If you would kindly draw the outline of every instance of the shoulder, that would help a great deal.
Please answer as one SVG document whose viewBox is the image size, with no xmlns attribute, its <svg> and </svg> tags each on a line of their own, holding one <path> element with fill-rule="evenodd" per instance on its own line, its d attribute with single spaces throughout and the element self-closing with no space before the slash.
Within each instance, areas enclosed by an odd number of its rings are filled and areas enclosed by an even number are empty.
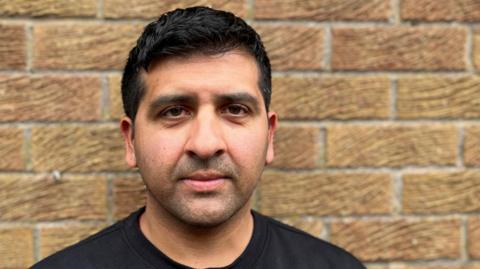
<svg viewBox="0 0 480 269">
<path fill-rule="evenodd" d="M 54 269 L 67 268 L 71 269 L 82 268 L 95 268 L 96 260 L 101 258 L 107 252 L 113 251 L 111 246 L 115 246 L 117 240 L 122 240 L 121 232 L 122 224 L 123 223 L 119 222 L 83 240 L 60 251 L 42 260 L 30 268 L 31 269 L 49 268 Z"/>
<path fill-rule="evenodd" d="M 269 236 L 269 246 L 273 247 L 277 253 L 288 255 L 288 259 L 293 260 L 297 259 L 303 264 L 307 263 L 310 266 L 317 266 L 321 264 L 323 268 L 361 269 L 365 268 L 351 253 L 333 244 L 313 236 L 298 229 L 266 216 L 259 215 L 267 224 Z"/>
</svg>

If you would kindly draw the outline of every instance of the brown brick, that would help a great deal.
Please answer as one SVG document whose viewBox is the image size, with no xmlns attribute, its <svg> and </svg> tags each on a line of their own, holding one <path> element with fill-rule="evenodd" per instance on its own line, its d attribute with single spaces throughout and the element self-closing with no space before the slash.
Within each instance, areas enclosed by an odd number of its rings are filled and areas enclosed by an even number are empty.
<svg viewBox="0 0 480 269">
<path fill-rule="evenodd" d="M 0 170 L 20 170 L 25 168 L 25 163 L 23 154 L 22 149 L 24 137 L 23 130 L 16 128 L 0 128 L 0 156 L 3 156 L 2 161 L 0 161 Z"/>
<path fill-rule="evenodd" d="M 287 224 L 296 228 L 304 231 L 316 237 L 320 238 L 325 229 L 323 222 L 320 219 L 308 217 L 291 217 L 289 218 L 283 218 L 279 220 L 286 224 Z"/>
<path fill-rule="evenodd" d="M 473 217 L 469 219 L 468 224 L 468 252 L 471 258 L 476 258 L 476 259 L 480 258 L 480 217 Z M 480 264 L 479 267 L 480 269 Z"/>
<path fill-rule="evenodd" d="M 332 29 L 332 68 L 338 70 L 428 70 L 432 71 L 439 70 L 462 70 L 466 69 L 465 54 L 466 31 L 460 28 L 420 27 L 374 27 L 370 28 L 346 28 Z"/>
<path fill-rule="evenodd" d="M 476 172 L 448 173 L 443 173 L 439 172 L 436 173 L 408 174 L 404 176 L 403 191 L 403 208 L 406 213 L 448 213 L 471 212 L 480 211 L 480 173 Z"/>
<path fill-rule="evenodd" d="M 145 186 L 140 176 L 139 175 L 134 177 L 126 177 L 118 178 L 113 181 L 113 185 L 114 217 L 118 219 L 124 218 L 137 209 L 145 205 Z"/>
<path fill-rule="evenodd" d="M 272 166 L 276 167 L 291 168 L 313 168 L 317 166 L 317 160 L 320 151 L 319 138 L 319 134 L 320 132 L 318 128 L 310 127 L 286 127 L 280 126 L 276 132 L 274 141 L 275 157 Z"/>
<path fill-rule="evenodd" d="M 245 16 L 247 12 L 246 11 L 247 6 L 245 1 L 234 1 L 212 0 L 184 0 L 180 1 L 168 0 L 161 1 L 151 0 L 135 0 L 131 1 L 127 0 L 104 0 L 105 16 L 109 18 L 157 18 L 164 12 L 178 8 L 182 8 L 199 5 L 208 6 L 218 9 L 226 10 L 234 13 L 238 16 Z M 128 6 L 128 8 L 124 7 Z"/>
<path fill-rule="evenodd" d="M 121 92 L 121 76 L 119 75 L 112 75 L 108 77 L 109 91 L 109 113 L 108 117 L 111 119 L 120 119 L 124 114 L 122 99 Z"/>
<path fill-rule="evenodd" d="M 470 166 L 480 166 L 480 126 L 470 126 L 465 128 L 464 149 L 464 159 L 465 165 Z"/>
<path fill-rule="evenodd" d="M 389 92 L 390 86 L 389 80 L 384 77 L 301 77 L 288 76 L 290 77 L 275 77 L 273 80 L 272 109 L 278 113 L 281 119 L 353 119 L 388 118 L 389 114 L 390 98 Z"/>
<path fill-rule="evenodd" d="M 26 38 L 25 27 L 21 25 L 4 25 L 0 24 L 0 44 L 2 44 L 0 47 L 0 69 L 24 69 L 26 66 Z"/>
<path fill-rule="evenodd" d="M 62 249 L 79 241 L 100 230 L 103 226 L 98 225 L 82 224 L 70 224 L 66 225 L 45 225 L 41 226 L 40 231 L 40 258 L 46 257 Z"/>
<path fill-rule="evenodd" d="M 401 18 L 405 20 L 424 21 L 480 21 L 480 2 L 473 0 L 446 0 L 442 1 L 430 0 L 404 0 L 401 5 Z"/>
<path fill-rule="evenodd" d="M 311 215 L 321 216 L 329 215 L 374 214 L 390 213 L 392 209 L 392 185 L 390 177 L 385 174 L 354 174 L 320 173 L 294 173 L 266 172 L 262 178 L 259 191 L 260 195 L 259 209 L 268 215 L 280 216 Z"/>
<path fill-rule="evenodd" d="M 9 228 L 0 228 L 0 268 L 12 269 L 19 268 L 26 268 L 33 263 L 33 253 L 34 255 L 33 246 L 33 232 L 31 228 L 25 227 L 13 227 Z"/>
<path fill-rule="evenodd" d="M 38 0 L 34 1 L 28 0 L 18 0 L 14 1 L 4 0 L 0 0 L 0 16 L 57 16 L 61 17 L 80 16 L 96 16 L 96 0 L 78 0 L 74 1 L 70 0 Z"/>
<path fill-rule="evenodd" d="M 480 70 L 480 28 L 478 28 L 474 31 L 473 44 L 473 58 L 474 64 L 477 70 Z"/>
<path fill-rule="evenodd" d="M 440 265 L 437 263 L 432 263 L 432 265 L 415 265 L 411 264 L 399 265 L 393 267 L 390 269 L 480 269 L 480 264 L 457 265 L 450 265 L 452 264 L 446 265 Z"/>
<path fill-rule="evenodd" d="M 72 219 L 87 220 L 104 220 L 106 217 L 106 178 L 97 176 L 64 176 L 59 180 L 55 181 L 51 175 L 0 175 L 0 212 L 1 210 L 0 220 L 41 221 Z"/>
<path fill-rule="evenodd" d="M 0 111 L 0 121 L 50 120 L 94 120 L 100 118 L 100 105 L 101 91 L 100 80 L 98 77 L 86 76 L 0 76 Z"/>
<path fill-rule="evenodd" d="M 346 222 L 336 222 L 332 223 L 331 232 L 331 238 L 332 242 L 344 247 L 363 261 L 407 260 L 423 259 L 421 260 L 440 259 L 444 258 L 449 259 L 460 258 L 460 220 L 449 219 L 447 220 L 406 220 L 376 221 L 362 220 Z"/>
<path fill-rule="evenodd" d="M 365 1 L 349 0 L 307 0 L 309 1 L 298 0 L 274 1 L 270 0 L 257 0 L 255 3 L 255 18 L 262 19 L 310 19 L 322 21 L 350 20 L 365 21 L 384 21 L 388 20 L 390 13 L 389 1 L 385 0 L 369 0 Z"/>
<path fill-rule="evenodd" d="M 66 125 L 64 126 L 50 126 L 36 127 L 32 128 L 32 153 L 33 169 L 37 171 L 50 171 L 54 170 L 67 171 L 80 171 L 84 172 L 93 171 L 101 171 L 124 170 L 128 169 L 124 159 L 124 148 L 120 132 L 117 126 L 106 125 L 94 126 L 78 126 Z"/>
<path fill-rule="evenodd" d="M 254 25 L 260 35 L 268 53 L 273 70 L 295 70 L 322 69 L 323 54 L 324 32 L 322 28 L 310 26 L 272 25 Z"/>
<path fill-rule="evenodd" d="M 397 101 L 397 114 L 399 118 L 407 119 L 424 118 L 476 118 L 480 117 L 480 108 L 479 104 L 480 96 L 480 77 L 476 76 L 448 77 L 432 76 L 427 77 L 413 78 L 403 78 L 398 80 Z"/>
<path fill-rule="evenodd" d="M 85 23 L 70 24 L 64 23 L 55 23 L 53 24 L 42 24 L 34 27 L 34 36 L 33 67 L 39 69 L 121 69 L 125 63 L 129 51 L 143 28 L 139 25 L 115 24 Z"/>
<path fill-rule="evenodd" d="M 380 167 L 384 166 L 395 167 L 410 165 L 422 166 L 431 165 L 452 165 L 456 163 L 457 131 L 453 126 L 447 125 L 411 125 L 399 126 L 393 125 L 389 126 L 359 125 L 337 125 L 327 128 L 327 147 L 326 151 L 327 165 L 331 167 Z"/>
</svg>

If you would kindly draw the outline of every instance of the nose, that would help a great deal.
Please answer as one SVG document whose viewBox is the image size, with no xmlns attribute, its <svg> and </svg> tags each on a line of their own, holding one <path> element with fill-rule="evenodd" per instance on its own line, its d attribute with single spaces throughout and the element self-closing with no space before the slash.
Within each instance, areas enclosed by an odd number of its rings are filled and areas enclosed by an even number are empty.
<svg viewBox="0 0 480 269">
<path fill-rule="evenodd" d="M 215 117 L 214 113 L 199 113 L 193 123 L 188 140 L 185 146 L 185 149 L 188 155 L 205 160 L 223 154 L 226 149 L 226 145 L 221 127 L 220 120 Z"/>
</svg>

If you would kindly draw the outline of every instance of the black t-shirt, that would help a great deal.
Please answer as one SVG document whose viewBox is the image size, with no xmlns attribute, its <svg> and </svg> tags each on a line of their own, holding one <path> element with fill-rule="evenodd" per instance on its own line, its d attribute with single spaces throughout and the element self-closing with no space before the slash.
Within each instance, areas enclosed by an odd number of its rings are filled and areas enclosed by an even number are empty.
<svg viewBox="0 0 480 269">
<path fill-rule="evenodd" d="M 155 269 L 186 269 L 190 268 L 174 261 L 165 255 L 146 239 L 139 227 L 139 218 L 145 209 L 143 207 L 126 218 L 90 237 L 53 255 L 34 265 L 31 269 Z M 239 268 L 278 269 L 366 269 L 363 265 L 349 253 L 342 249 L 294 228 L 252 211 L 254 218 L 254 229 L 252 237 L 244 252 L 230 265 L 224 268 L 238 269 Z"/>
</svg>

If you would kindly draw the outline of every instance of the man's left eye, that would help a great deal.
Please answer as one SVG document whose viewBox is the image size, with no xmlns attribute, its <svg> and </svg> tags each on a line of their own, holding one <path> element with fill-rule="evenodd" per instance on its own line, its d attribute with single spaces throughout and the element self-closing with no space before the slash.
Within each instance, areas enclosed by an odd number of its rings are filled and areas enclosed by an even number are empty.
<svg viewBox="0 0 480 269">
<path fill-rule="evenodd" d="M 223 113 L 235 116 L 242 116 L 248 114 L 249 111 L 248 108 L 243 105 L 237 104 L 232 104 L 223 108 L 222 113 Z"/>
</svg>

